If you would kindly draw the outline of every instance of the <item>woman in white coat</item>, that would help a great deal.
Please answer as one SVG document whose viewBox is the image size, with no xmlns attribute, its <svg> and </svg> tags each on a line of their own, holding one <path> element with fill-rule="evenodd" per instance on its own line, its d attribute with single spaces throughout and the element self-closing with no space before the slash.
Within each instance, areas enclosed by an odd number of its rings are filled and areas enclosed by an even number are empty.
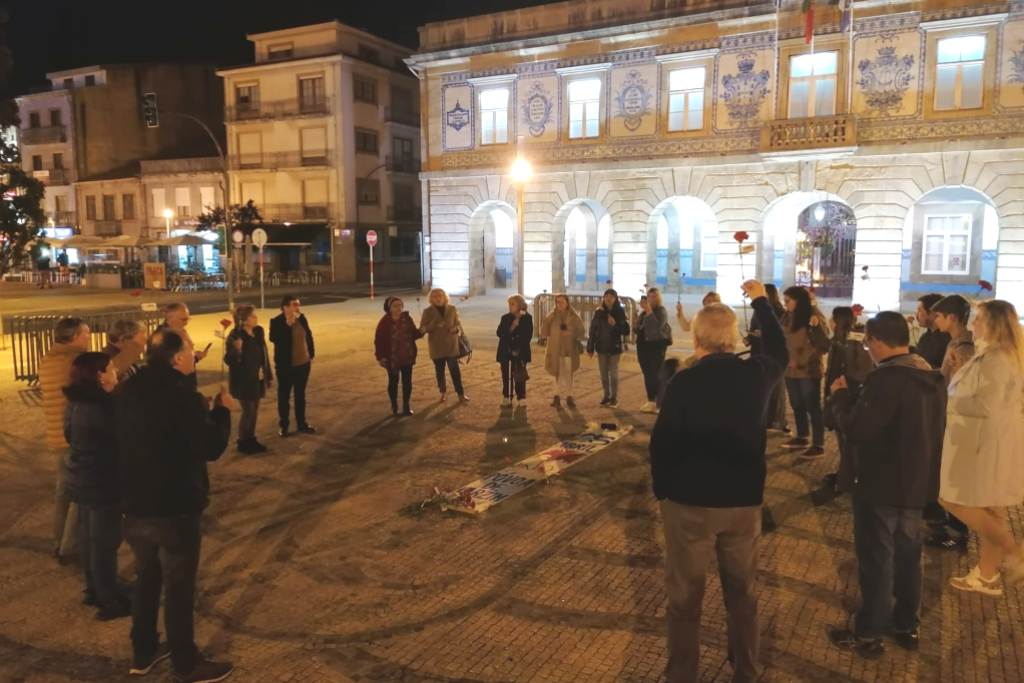
<svg viewBox="0 0 1024 683">
<path fill-rule="evenodd" d="M 1024 579 L 1024 551 L 1017 545 L 1008 525 L 1007 508 L 1024 502 L 1024 335 L 1014 306 L 1007 301 L 993 300 L 978 304 L 974 330 L 977 353 L 952 377 L 948 390 L 947 421 L 943 447 L 940 481 L 940 503 L 979 535 L 979 564 L 964 576 L 950 579 L 954 589 L 1001 596 L 1000 565 L 1005 583 L 1014 584 Z"/>
</svg>

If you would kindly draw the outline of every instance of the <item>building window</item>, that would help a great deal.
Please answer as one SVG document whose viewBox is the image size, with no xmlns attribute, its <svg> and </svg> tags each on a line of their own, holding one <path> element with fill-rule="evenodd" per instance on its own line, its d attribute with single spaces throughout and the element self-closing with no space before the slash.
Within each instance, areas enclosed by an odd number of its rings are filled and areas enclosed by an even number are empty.
<svg viewBox="0 0 1024 683">
<path fill-rule="evenodd" d="M 251 132 L 238 134 L 238 140 L 239 166 L 243 168 L 258 168 L 262 163 L 262 142 L 261 133 L 257 132 Z"/>
<path fill-rule="evenodd" d="M 135 220 L 135 209 L 134 194 L 122 194 L 122 217 L 126 220 Z"/>
<path fill-rule="evenodd" d="M 590 78 L 573 81 L 568 86 L 569 110 L 569 139 L 598 137 L 599 133 L 599 120 L 601 85 L 601 78 Z"/>
<path fill-rule="evenodd" d="M 964 275 L 969 274 L 969 259 L 972 224 L 972 217 L 968 214 L 962 215 L 931 215 L 926 217 L 924 228 L 922 274 L 941 274 Z"/>
<path fill-rule="evenodd" d="M 104 220 L 113 220 L 116 218 L 115 209 L 115 195 L 102 195 L 103 215 Z"/>
<path fill-rule="evenodd" d="M 202 186 L 199 188 L 200 194 L 200 206 L 201 212 L 206 213 L 213 209 L 216 205 L 216 196 L 214 187 L 210 186 Z"/>
<path fill-rule="evenodd" d="M 493 88 L 484 90 L 480 94 L 479 99 L 481 114 L 481 145 L 502 144 L 508 143 L 508 114 L 509 92 L 508 88 Z"/>
<path fill-rule="evenodd" d="M 326 165 L 328 160 L 327 149 L 327 129 L 323 127 L 315 128 L 303 128 L 300 132 L 300 140 L 302 165 L 306 166 L 313 165 Z"/>
<path fill-rule="evenodd" d="M 703 129 L 704 94 L 706 75 L 705 67 L 688 68 L 672 70 L 669 75 L 669 108 L 668 129 L 673 132 L 680 131 L 699 130 Z"/>
<path fill-rule="evenodd" d="M 259 86 L 255 83 L 236 86 L 235 91 L 235 103 L 238 111 L 258 111 L 259 107 Z"/>
<path fill-rule="evenodd" d="M 63 157 L 63 153 L 54 153 L 52 157 L 53 169 L 64 169 Z"/>
<path fill-rule="evenodd" d="M 89 195 L 85 197 L 86 201 L 86 219 L 95 221 L 97 216 L 96 205 L 96 199 L 94 195 Z"/>
<path fill-rule="evenodd" d="M 938 40 L 935 86 L 935 110 L 979 109 L 983 103 L 984 59 L 986 44 L 986 36 L 962 36 Z"/>
<path fill-rule="evenodd" d="M 74 78 L 66 78 L 62 80 L 64 89 L 70 90 L 74 88 Z"/>
<path fill-rule="evenodd" d="M 835 115 L 835 106 L 837 63 L 837 52 L 821 52 L 790 57 L 789 118 L 799 118 Z"/>
<path fill-rule="evenodd" d="M 357 49 L 359 59 L 373 63 L 379 63 L 380 59 L 380 54 L 378 50 L 363 44 L 359 44 Z"/>
<path fill-rule="evenodd" d="M 29 128 L 39 128 L 41 125 L 39 112 L 31 112 L 29 115 Z"/>
<path fill-rule="evenodd" d="M 392 140 L 393 155 L 396 160 L 409 161 L 415 158 L 413 140 L 396 136 Z"/>
<path fill-rule="evenodd" d="M 389 237 L 389 262 L 414 262 L 419 260 L 419 232 L 405 231 L 399 231 L 397 234 Z"/>
<path fill-rule="evenodd" d="M 158 218 L 162 218 L 166 205 L 166 194 L 164 188 L 154 188 L 151 190 L 152 202 L 152 216 Z"/>
<path fill-rule="evenodd" d="M 95 75 L 86 75 L 84 81 L 86 86 L 92 86 L 96 85 L 96 79 Z"/>
<path fill-rule="evenodd" d="M 51 109 L 49 113 L 50 115 L 50 126 L 63 126 L 62 117 L 62 111 L 59 109 Z"/>
<path fill-rule="evenodd" d="M 713 230 L 701 231 L 701 251 L 700 266 L 702 271 L 717 271 L 718 244 L 719 238 L 717 231 Z"/>
<path fill-rule="evenodd" d="M 377 104 L 377 91 L 376 82 L 374 81 L 358 77 L 353 78 L 354 88 L 354 100 L 372 104 Z"/>
<path fill-rule="evenodd" d="M 300 111 L 305 112 L 318 111 L 322 108 L 325 101 L 324 80 L 322 76 L 315 76 L 311 77 L 299 77 L 299 97 Z"/>
<path fill-rule="evenodd" d="M 289 59 L 294 56 L 293 44 L 270 45 L 267 52 L 268 60 L 280 60 Z"/>
<path fill-rule="evenodd" d="M 359 205 L 370 205 L 379 206 L 380 200 L 380 185 L 379 180 L 375 179 L 357 178 L 357 196 Z"/>
<path fill-rule="evenodd" d="M 32 167 L 34 171 L 39 171 L 43 170 L 43 161 L 41 155 L 32 155 Z"/>
<path fill-rule="evenodd" d="M 378 154 L 378 135 L 376 131 L 356 128 L 355 133 L 355 143 L 357 153 L 373 154 L 374 155 Z"/>
<path fill-rule="evenodd" d="M 66 212 L 67 206 L 67 199 L 65 195 L 58 194 L 54 196 L 54 203 L 55 213 L 62 214 Z M 58 220 L 62 220 L 59 217 Z"/>
<path fill-rule="evenodd" d="M 191 192 L 189 187 L 177 187 L 175 190 L 175 198 L 176 216 L 180 218 L 187 218 L 191 216 Z"/>
</svg>

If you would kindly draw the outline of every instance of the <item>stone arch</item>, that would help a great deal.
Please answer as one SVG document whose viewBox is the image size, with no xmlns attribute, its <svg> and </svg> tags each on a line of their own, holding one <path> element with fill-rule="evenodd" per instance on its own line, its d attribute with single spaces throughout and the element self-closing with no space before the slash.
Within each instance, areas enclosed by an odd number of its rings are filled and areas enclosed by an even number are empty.
<svg viewBox="0 0 1024 683">
<path fill-rule="evenodd" d="M 647 282 L 652 285 L 656 284 L 666 292 L 687 293 L 699 293 L 716 287 L 717 262 L 719 235 L 718 221 L 714 211 L 706 202 L 696 197 L 685 195 L 677 195 L 662 200 L 652 211 L 648 222 L 647 239 Z"/>
<path fill-rule="evenodd" d="M 470 295 L 480 295 L 494 289 L 514 289 L 519 265 L 514 260 L 514 242 L 516 226 L 516 212 L 509 203 L 499 200 L 487 200 L 478 205 L 470 217 L 468 234 L 469 290 Z"/>
<path fill-rule="evenodd" d="M 614 231 L 610 215 L 602 204 L 588 198 L 578 198 L 566 202 L 556 213 L 552 231 L 552 258 L 551 289 L 556 292 L 571 290 L 582 291 L 597 291 L 605 287 L 605 283 L 612 280 Z"/>
</svg>

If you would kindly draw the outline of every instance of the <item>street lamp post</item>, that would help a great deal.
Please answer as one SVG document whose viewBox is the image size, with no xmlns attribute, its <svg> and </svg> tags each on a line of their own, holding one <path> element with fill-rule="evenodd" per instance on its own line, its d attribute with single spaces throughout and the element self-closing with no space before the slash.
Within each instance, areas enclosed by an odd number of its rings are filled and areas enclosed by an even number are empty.
<svg viewBox="0 0 1024 683">
<path fill-rule="evenodd" d="M 174 215 L 173 211 L 169 208 L 165 208 L 162 213 L 165 223 L 166 237 L 169 241 L 171 238 L 171 220 Z"/>
<path fill-rule="evenodd" d="M 525 280 L 524 276 L 525 266 L 524 241 L 525 221 L 525 202 L 524 198 L 525 184 L 532 178 L 532 168 L 528 161 L 521 156 L 517 156 L 510 169 L 510 174 L 517 190 L 517 205 L 516 209 L 517 225 L 515 242 L 516 287 L 519 294 L 525 296 Z"/>
</svg>

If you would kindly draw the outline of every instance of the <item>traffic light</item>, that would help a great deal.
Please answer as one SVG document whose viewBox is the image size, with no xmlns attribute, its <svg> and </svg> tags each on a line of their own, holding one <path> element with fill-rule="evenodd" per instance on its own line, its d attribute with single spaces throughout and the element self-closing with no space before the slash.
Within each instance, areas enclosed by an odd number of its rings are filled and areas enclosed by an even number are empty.
<svg viewBox="0 0 1024 683">
<path fill-rule="evenodd" d="M 151 92 L 144 94 L 142 98 L 142 112 L 146 127 L 151 128 L 159 127 L 159 118 L 157 102 L 157 97 L 155 93 Z"/>
</svg>

